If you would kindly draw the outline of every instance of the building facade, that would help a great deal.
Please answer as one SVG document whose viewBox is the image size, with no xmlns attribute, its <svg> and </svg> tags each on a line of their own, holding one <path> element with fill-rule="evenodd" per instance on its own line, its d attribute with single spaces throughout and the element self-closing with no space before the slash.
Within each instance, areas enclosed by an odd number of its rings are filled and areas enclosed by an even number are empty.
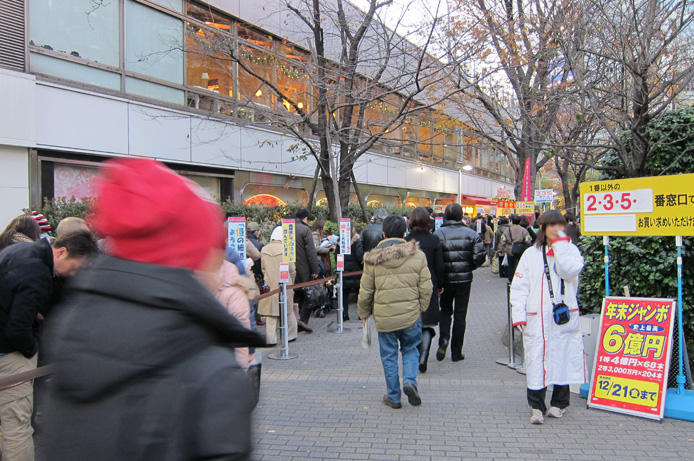
<svg viewBox="0 0 694 461">
<path fill-rule="evenodd" d="M 0 226 L 27 208 L 38 208 L 44 199 L 89 197 L 99 163 L 111 157 L 140 156 L 155 158 L 195 181 L 220 200 L 255 203 L 309 202 L 316 165 L 315 160 L 295 154 L 296 140 L 266 121 L 262 111 L 291 111 L 237 64 L 199 51 L 200 38 L 213 33 L 222 37 L 271 82 L 299 96 L 312 93 L 309 80 L 299 70 L 307 51 L 289 41 L 282 21 L 268 14 L 265 3 L 221 0 L 204 3 L 187 0 L 114 0 L 102 3 L 85 0 L 6 0 L 0 4 L 0 92 L 3 100 L 0 123 Z M 464 142 L 464 132 L 443 128 L 445 115 L 432 110 L 404 123 L 397 136 L 411 140 L 399 147 L 380 142 L 358 160 L 353 173 L 368 204 L 442 206 L 461 199 L 471 212 L 480 206 L 491 212 L 496 197 L 512 198 L 512 174 L 504 156 L 482 145 Z M 320 203 L 326 197 L 319 183 L 313 200 Z M 369 108 L 376 115 L 388 109 L 386 104 Z"/>
</svg>

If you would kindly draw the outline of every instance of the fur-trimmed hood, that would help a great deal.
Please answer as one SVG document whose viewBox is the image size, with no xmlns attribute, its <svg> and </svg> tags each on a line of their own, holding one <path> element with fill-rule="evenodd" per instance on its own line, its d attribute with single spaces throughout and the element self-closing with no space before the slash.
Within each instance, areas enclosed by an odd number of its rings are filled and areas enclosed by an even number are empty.
<svg viewBox="0 0 694 461">
<path fill-rule="evenodd" d="M 404 239 L 392 238 L 384 240 L 374 249 L 366 253 L 364 257 L 364 262 L 371 265 L 382 265 L 386 267 L 398 267 L 403 264 L 406 260 L 416 254 L 419 248 L 418 242 L 414 241 L 406 242 Z"/>
</svg>

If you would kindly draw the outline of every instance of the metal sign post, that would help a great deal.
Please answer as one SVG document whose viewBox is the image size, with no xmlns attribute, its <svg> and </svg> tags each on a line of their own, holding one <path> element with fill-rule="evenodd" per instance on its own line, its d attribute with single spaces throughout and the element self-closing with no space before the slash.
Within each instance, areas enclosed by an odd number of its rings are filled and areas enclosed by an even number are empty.
<svg viewBox="0 0 694 461">
<path fill-rule="evenodd" d="M 298 354 L 289 354 L 288 337 L 287 301 L 287 283 L 290 283 L 289 263 L 280 263 L 280 286 L 281 290 L 280 295 L 280 325 L 279 329 L 280 333 L 280 341 L 277 342 L 281 344 L 281 348 L 268 354 L 267 357 L 274 360 L 287 360 L 297 358 Z"/>
<path fill-rule="evenodd" d="M 507 281 L 507 313 L 508 323 L 509 345 L 509 354 L 508 358 L 501 358 L 496 360 L 496 364 L 507 366 L 515 370 L 516 366 L 515 343 L 515 333 L 513 325 L 512 313 L 512 309 L 510 301 L 510 291 L 511 283 Z"/>
<path fill-rule="evenodd" d="M 337 285 L 336 287 L 338 291 L 337 296 L 338 300 L 337 319 L 337 326 L 335 327 L 328 328 L 328 332 L 340 334 L 351 329 L 344 327 L 344 322 L 343 317 L 344 313 L 343 296 L 344 291 L 343 287 L 344 257 L 343 251 L 341 246 L 341 254 L 337 255 L 336 261 L 337 277 Z"/>
</svg>

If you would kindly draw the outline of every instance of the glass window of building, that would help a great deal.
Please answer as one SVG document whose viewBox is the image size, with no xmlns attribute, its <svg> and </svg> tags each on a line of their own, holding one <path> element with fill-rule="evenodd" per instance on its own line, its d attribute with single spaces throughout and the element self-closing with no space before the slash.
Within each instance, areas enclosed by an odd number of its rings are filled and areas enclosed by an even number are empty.
<svg viewBox="0 0 694 461">
<path fill-rule="evenodd" d="M 239 50 L 240 59 L 241 63 L 238 67 L 238 82 L 239 100 L 245 103 L 251 103 L 269 108 L 274 106 L 275 96 L 270 88 L 264 83 L 265 81 L 275 84 L 274 73 L 275 62 L 276 58 L 270 54 L 246 45 L 240 45 Z M 245 66 L 252 71 L 252 73 L 247 71 L 244 67 Z"/>
<path fill-rule="evenodd" d="M 187 85 L 232 98 L 234 97 L 233 76 L 234 39 L 229 36 L 218 34 L 213 34 L 208 30 L 196 26 L 188 27 L 186 39 L 186 75 Z"/>
<path fill-rule="evenodd" d="M 169 8 L 178 12 L 182 12 L 183 8 L 183 0 L 150 0 L 161 5 L 165 7 Z"/>
<path fill-rule="evenodd" d="M 402 129 L 403 147 L 403 152 L 406 157 L 413 157 L 415 154 L 417 142 L 417 132 L 414 125 L 414 116 L 407 116 L 403 125 Z"/>
<path fill-rule="evenodd" d="M 67 1 L 45 0 L 33 0 L 29 2 L 30 16 L 30 44 L 54 51 L 116 67 L 119 67 L 119 32 L 120 26 L 118 1 L 105 2 L 97 4 L 90 0 L 75 0 Z"/>
<path fill-rule="evenodd" d="M 255 46 L 269 50 L 273 50 L 274 41 L 272 36 L 262 34 L 242 24 L 238 24 L 237 27 L 238 33 L 238 37 L 243 40 L 247 41 Z"/>
<path fill-rule="evenodd" d="M 126 92 L 137 95 L 181 105 L 185 104 L 185 92 L 178 89 L 152 82 L 131 77 L 126 77 Z"/>
<path fill-rule="evenodd" d="M 417 147 L 421 160 L 429 161 L 431 157 L 433 139 L 431 121 L 427 116 L 420 116 L 417 118 L 418 128 L 418 142 Z"/>
<path fill-rule="evenodd" d="M 179 19 L 138 3 L 132 0 L 128 0 L 126 4 L 126 69 L 152 77 L 183 84 L 183 23 Z"/>
<path fill-rule="evenodd" d="M 233 25 L 232 21 L 228 18 L 218 14 L 209 7 L 200 5 L 190 2 L 187 4 L 187 15 L 192 18 L 204 23 L 207 25 L 224 31 L 231 32 Z"/>
<path fill-rule="evenodd" d="M 30 64 L 32 72 L 49 75 L 64 79 L 77 81 L 88 84 L 111 89 L 119 92 L 121 88 L 121 78 L 120 74 L 104 70 L 97 68 L 79 64 L 69 61 L 52 57 L 37 53 L 30 53 Z"/>
<path fill-rule="evenodd" d="M 282 94 L 289 98 L 302 110 L 308 111 L 310 106 L 309 79 L 304 66 L 295 61 L 286 61 L 277 59 L 277 82 L 278 88 Z M 283 99 L 282 104 L 287 111 L 292 112 L 296 112 L 295 108 L 287 101 Z"/>
</svg>

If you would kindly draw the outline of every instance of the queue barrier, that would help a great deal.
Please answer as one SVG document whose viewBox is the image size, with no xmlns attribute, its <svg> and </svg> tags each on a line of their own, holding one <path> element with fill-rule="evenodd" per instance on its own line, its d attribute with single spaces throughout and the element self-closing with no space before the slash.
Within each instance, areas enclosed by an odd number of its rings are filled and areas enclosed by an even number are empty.
<svg viewBox="0 0 694 461">
<path fill-rule="evenodd" d="M 0 392 L 12 388 L 29 381 L 52 374 L 54 370 L 54 365 L 50 364 L 35 369 L 1 378 L 0 379 Z M 286 286 L 285 289 L 290 289 L 301 288 L 327 282 L 336 279 L 336 275 L 331 276 L 307 282 Z M 282 287 L 280 287 L 259 296 L 256 300 L 264 299 L 276 295 L 282 291 Z M 361 275 L 363 271 L 344 273 L 345 276 Z M 342 319 L 340 312 L 340 320 Z"/>
</svg>

